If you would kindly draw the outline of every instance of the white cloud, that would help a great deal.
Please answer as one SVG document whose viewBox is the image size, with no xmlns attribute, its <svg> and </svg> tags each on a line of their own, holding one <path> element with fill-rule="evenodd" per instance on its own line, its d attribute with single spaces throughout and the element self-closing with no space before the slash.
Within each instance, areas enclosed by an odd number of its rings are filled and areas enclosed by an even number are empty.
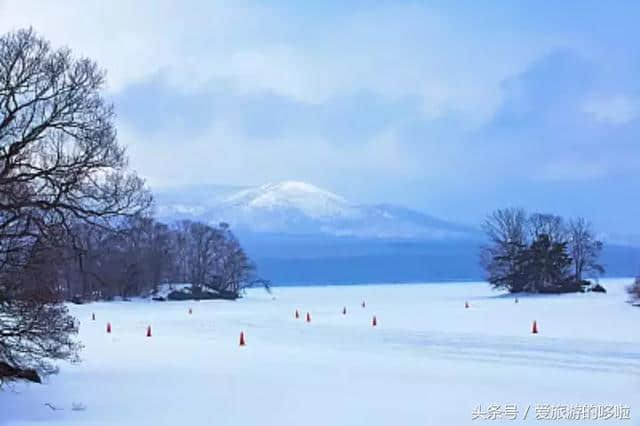
<svg viewBox="0 0 640 426">
<path fill-rule="evenodd" d="M 597 121 L 609 123 L 617 125 L 625 124 L 640 117 L 640 100 L 623 94 L 594 97 L 586 101 L 583 107 L 583 111 L 593 116 Z"/>
<path fill-rule="evenodd" d="M 482 122 L 489 119 L 501 101 L 500 84 L 506 77 L 520 72 L 540 53 L 552 48 L 553 43 L 521 34 L 517 40 L 509 34 L 493 33 L 490 28 L 473 28 L 473 33 L 450 17 L 439 16 L 419 7 L 398 5 L 376 8 L 335 17 L 294 24 L 282 11 L 268 9 L 257 4 L 233 2 L 113 1 L 107 2 L 75 0 L 64 2 L 27 2 L 20 0 L 8 0 L 0 6 L 0 31 L 30 25 L 57 44 L 64 44 L 96 60 L 107 69 L 111 90 L 116 91 L 161 71 L 175 88 L 181 90 L 198 90 L 204 87 L 224 85 L 238 93 L 270 92 L 305 103 L 318 104 L 347 93 L 365 91 L 394 100 L 405 97 L 419 98 L 425 117 L 436 118 L 453 111 L 467 115 L 471 121 Z"/>
<path fill-rule="evenodd" d="M 228 182 L 230 175 L 234 177 L 233 184 L 249 185 L 271 181 L 294 179 L 304 179 L 322 185 L 349 175 L 367 176 L 372 180 L 380 176 L 393 176 L 397 180 L 425 175 L 423 159 L 407 148 L 393 131 L 386 131 L 358 144 L 345 144 L 337 146 L 326 139 L 311 136 L 305 139 L 286 136 L 275 141 L 268 139 L 249 139 L 241 130 L 221 121 L 215 121 L 208 130 L 188 140 L 188 148 L 176 134 L 159 134 L 154 137 L 152 150 L 145 141 L 146 136 L 125 124 L 119 124 L 119 138 L 127 146 L 132 165 L 144 165 L 138 172 L 154 187 L 172 186 L 197 182 L 221 183 Z M 446 164 L 439 167 L 431 167 L 427 174 L 437 175 Z"/>
</svg>

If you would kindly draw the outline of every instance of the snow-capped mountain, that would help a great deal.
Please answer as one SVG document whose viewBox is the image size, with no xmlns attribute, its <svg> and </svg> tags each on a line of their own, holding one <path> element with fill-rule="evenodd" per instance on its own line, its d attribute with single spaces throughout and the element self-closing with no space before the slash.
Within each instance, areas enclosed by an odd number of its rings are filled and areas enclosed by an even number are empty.
<svg viewBox="0 0 640 426">
<path fill-rule="evenodd" d="M 272 212 L 279 211 L 297 211 L 310 218 L 319 220 L 353 218 L 359 217 L 360 210 L 342 197 L 307 183 L 295 181 L 286 181 L 279 183 L 271 183 L 241 191 L 226 198 L 223 203 L 224 208 L 237 209 L 245 212 L 266 211 Z"/>
<path fill-rule="evenodd" d="M 256 232 L 295 234 L 317 234 L 377 238 L 453 239 L 473 237 L 477 232 L 472 228 L 444 221 L 416 211 L 392 205 L 366 205 L 354 203 L 338 195 L 308 183 L 293 181 L 285 181 L 237 190 L 220 190 L 219 186 L 209 195 L 202 197 L 207 191 L 199 191 L 190 201 L 184 191 L 179 198 L 162 193 L 158 197 L 158 215 L 165 220 L 188 219 L 205 221 L 210 223 L 227 222 L 235 229 Z"/>
</svg>

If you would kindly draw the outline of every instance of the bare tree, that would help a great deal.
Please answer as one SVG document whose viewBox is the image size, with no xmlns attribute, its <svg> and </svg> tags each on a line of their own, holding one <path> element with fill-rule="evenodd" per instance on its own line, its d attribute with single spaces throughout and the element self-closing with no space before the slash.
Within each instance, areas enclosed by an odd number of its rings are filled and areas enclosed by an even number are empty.
<svg viewBox="0 0 640 426">
<path fill-rule="evenodd" d="M 489 244 L 481 248 L 481 262 L 488 274 L 487 280 L 496 288 L 506 288 L 513 292 L 522 291 L 526 283 L 522 282 L 516 260 L 522 250 L 526 247 L 527 239 L 527 229 L 528 219 L 525 211 L 517 208 L 508 208 L 494 211 L 484 222 L 483 227 L 489 239 Z"/>
<path fill-rule="evenodd" d="M 222 223 L 216 227 L 201 223 L 188 221 L 183 221 L 174 226 L 174 238 L 176 250 L 173 256 L 178 276 L 182 276 L 199 291 L 204 288 L 217 293 L 221 296 L 227 298 L 237 298 L 243 289 L 256 284 L 260 284 L 268 288 L 270 282 L 258 279 L 255 275 L 255 267 L 226 223 Z"/>
<path fill-rule="evenodd" d="M 569 222 L 569 235 L 568 242 L 570 254 L 573 260 L 575 280 L 582 281 L 584 273 L 591 273 L 604 274 L 604 267 L 598 263 L 598 259 L 603 246 L 602 242 L 597 240 L 589 222 L 583 218 L 579 217 Z"/>
<path fill-rule="evenodd" d="M 26 281 L 17 279 L 19 274 L 32 270 L 36 246 L 39 254 L 47 247 L 54 247 L 71 242 L 74 228 L 78 222 L 100 227 L 110 227 L 123 216 L 139 214 L 150 206 L 151 198 L 141 179 L 128 170 L 124 149 L 117 144 L 113 108 L 102 99 L 101 90 L 104 84 L 104 72 L 90 59 L 74 58 L 68 48 L 52 49 L 49 43 L 29 29 L 12 32 L 0 37 L 0 320 L 0 361 L 15 370 L 35 369 L 44 374 L 53 371 L 45 360 L 74 358 L 77 347 L 69 337 L 76 328 L 63 325 L 72 323 L 60 301 L 58 281 L 40 285 L 36 291 L 25 291 Z M 16 337 L 16 329 L 25 330 Z"/>
<path fill-rule="evenodd" d="M 255 266 L 246 253 L 235 236 L 230 230 L 227 224 L 224 223 L 219 226 L 225 237 L 220 251 L 218 264 L 219 290 L 238 295 L 243 289 L 251 286 L 258 281 L 255 276 Z"/>
<path fill-rule="evenodd" d="M 155 221 L 149 217 L 136 216 L 124 218 L 119 225 L 109 229 L 90 226 L 77 226 L 74 232 L 76 236 L 76 247 L 72 250 L 78 256 L 65 270 L 65 274 L 75 277 L 75 292 L 69 292 L 71 296 L 81 300 L 110 299 L 119 296 L 125 299 L 130 297 L 152 293 L 160 283 L 169 281 L 174 273 L 174 251 L 171 246 L 173 241 L 173 235 L 168 226 Z"/>
<path fill-rule="evenodd" d="M 197 222 L 188 222 L 186 226 L 187 250 L 187 274 L 190 283 L 198 287 L 203 287 L 216 288 L 217 274 L 217 261 L 220 253 L 223 240 L 223 236 L 219 230 L 205 224 Z"/>
<path fill-rule="evenodd" d="M 523 209 L 515 208 L 507 208 L 505 209 L 499 209 L 490 214 L 484 222 L 483 227 L 491 241 L 496 243 L 517 242 L 524 243 L 527 237 L 527 214 Z"/>
<path fill-rule="evenodd" d="M 542 235 L 546 235 L 549 239 L 551 243 L 558 243 L 566 240 L 567 234 L 567 230 L 563 218 L 559 216 L 545 213 L 534 213 L 529 218 L 529 222 L 528 227 L 531 240 L 535 240 Z"/>
</svg>

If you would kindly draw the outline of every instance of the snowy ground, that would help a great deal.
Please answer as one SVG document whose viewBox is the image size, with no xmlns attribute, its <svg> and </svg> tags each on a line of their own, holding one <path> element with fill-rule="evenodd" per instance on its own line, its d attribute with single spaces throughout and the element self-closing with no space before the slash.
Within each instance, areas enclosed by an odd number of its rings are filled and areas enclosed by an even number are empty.
<svg viewBox="0 0 640 426">
<path fill-rule="evenodd" d="M 273 297 L 260 290 L 251 291 L 245 299 L 235 302 L 118 302 L 71 306 L 72 313 L 81 319 L 80 338 L 86 344 L 79 365 L 61 364 L 61 374 L 51 377 L 45 385 L 17 385 L 12 392 L 0 393 L 0 425 L 357 425 L 459 425 L 510 422 L 506 420 L 472 420 L 472 413 L 479 404 L 485 412 L 489 404 L 517 404 L 519 423 L 530 405 L 527 422 L 535 423 L 535 405 L 620 404 L 631 408 L 631 420 L 583 421 L 571 423 L 640 425 L 640 310 L 625 303 L 624 285 L 631 280 L 604 280 L 609 293 L 520 298 L 520 303 L 493 292 L 484 283 L 286 288 L 275 288 Z M 238 347 L 239 331 L 246 333 L 247 346 Z M 541 332 L 533 336 L 530 331 L 535 318 Z M 106 321 L 112 322 L 113 334 L 105 334 Z M 147 326 L 152 325 L 153 338 L 144 337 Z M 374 313 L 379 323 L 375 328 L 370 325 Z M 311 324 L 303 321 L 307 310 L 311 315 Z M 300 310 L 301 319 L 294 319 L 295 308 Z M 61 410 L 53 411 L 43 404 L 49 403 Z M 95 311 L 96 321 L 89 320 Z"/>
</svg>

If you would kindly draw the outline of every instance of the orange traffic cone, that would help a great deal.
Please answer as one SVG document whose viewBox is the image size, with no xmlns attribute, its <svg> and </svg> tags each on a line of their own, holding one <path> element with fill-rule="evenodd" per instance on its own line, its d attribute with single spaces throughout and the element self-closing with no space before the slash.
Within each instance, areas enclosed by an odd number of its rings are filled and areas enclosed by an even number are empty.
<svg viewBox="0 0 640 426">
<path fill-rule="evenodd" d="M 92 313 L 92 320 L 96 321 L 95 320 L 95 313 Z"/>
<path fill-rule="evenodd" d="M 152 337 L 151 327 L 150 324 L 147 328 L 146 337 Z"/>
<path fill-rule="evenodd" d="M 343 307 L 342 314 L 345 315 L 346 315 L 347 311 L 346 312 L 346 307 Z"/>
<path fill-rule="evenodd" d="M 239 346 L 245 346 L 246 344 L 244 334 L 244 332 L 242 332 L 240 333 Z"/>
<path fill-rule="evenodd" d="M 311 322 L 311 317 L 309 312 L 307 312 L 306 317 L 306 322 Z"/>
<path fill-rule="evenodd" d="M 295 318 L 298 319 L 299 319 L 300 315 L 299 316 L 299 312 L 296 308 L 295 314 Z"/>
<path fill-rule="evenodd" d="M 112 330 L 110 322 L 107 323 L 106 331 L 107 333 L 111 333 Z"/>
<path fill-rule="evenodd" d="M 468 302 L 466 300 L 465 302 L 465 308 L 469 308 L 470 306 Z"/>
<path fill-rule="evenodd" d="M 534 319 L 532 327 L 532 334 L 538 334 L 537 322 Z"/>
<path fill-rule="evenodd" d="M 373 327 L 377 326 L 377 319 L 375 315 L 374 315 L 372 319 L 372 325 Z"/>
</svg>

